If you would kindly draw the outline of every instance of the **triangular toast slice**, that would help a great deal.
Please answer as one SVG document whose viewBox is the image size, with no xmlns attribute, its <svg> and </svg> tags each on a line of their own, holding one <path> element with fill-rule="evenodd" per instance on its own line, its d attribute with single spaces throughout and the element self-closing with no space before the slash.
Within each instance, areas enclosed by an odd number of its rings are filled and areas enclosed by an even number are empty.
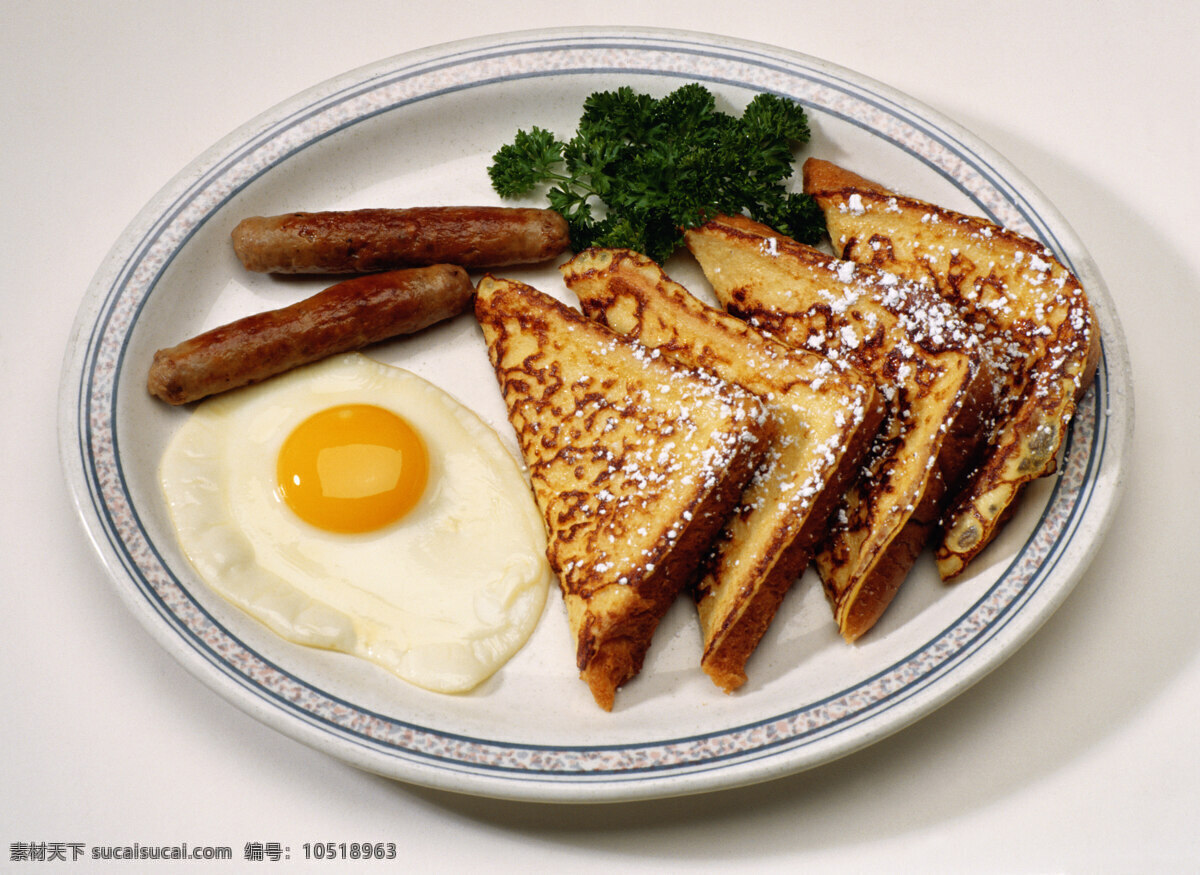
<svg viewBox="0 0 1200 875">
<path fill-rule="evenodd" d="M 1022 488 L 1031 480 L 1052 473 L 1077 402 L 1093 378 L 1100 354 L 1100 340 L 1091 306 L 1078 280 L 1042 244 L 981 218 L 969 217 L 914 198 L 903 197 L 825 160 L 809 159 L 804 166 L 804 186 L 823 209 L 835 251 L 843 258 L 873 266 L 927 284 L 954 305 L 985 342 L 1002 385 L 998 396 L 1006 401 L 997 410 L 985 456 L 947 507 L 936 561 L 943 579 L 955 577 L 992 539 L 1008 516 Z"/>
<path fill-rule="evenodd" d="M 682 367 L 592 321 L 555 298 L 518 282 L 485 276 L 478 285 L 475 309 L 547 529 L 549 561 L 560 579 L 580 671 L 600 707 L 611 710 L 616 689 L 639 672 L 656 627 L 680 591 L 693 582 L 707 548 L 764 455 L 773 426 L 761 399 L 704 371 Z"/>
<path fill-rule="evenodd" d="M 843 637 L 852 642 L 873 626 L 888 605 L 933 531 L 947 478 L 957 477 L 963 465 L 961 444 L 952 433 L 959 415 L 982 404 L 987 388 L 978 341 L 947 304 L 930 291 L 802 245 L 742 216 L 720 217 L 686 233 L 686 240 L 725 308 L 786 343 L 852 363 L 875 377 L 887 404 L 887 415 L 859 478 L 847 493 L 815 562 Z"/>
<path fill-rule="evenodd" d="M 693 589 L 702 633 L 701 667 L 719 687 L 730 693 L 746 682 L 746 664 L 775 615 L 788 589 L 808 564 L 833 509 L 857 473 L 860 462 L 882 420 L 884 407 L 872 380 L 853 367 L 769 338 L 743 321 L 705 303 L 671 280 L 652 259 L 630 250 L 593 249 L 582 252 L 560 267 L 568 287 L 578 295 L 586 315 L 688 367 L 701 367 L 764 398 L 778 428 L 767 455 L 714 544 L 704 576 Z"/>
</svg>

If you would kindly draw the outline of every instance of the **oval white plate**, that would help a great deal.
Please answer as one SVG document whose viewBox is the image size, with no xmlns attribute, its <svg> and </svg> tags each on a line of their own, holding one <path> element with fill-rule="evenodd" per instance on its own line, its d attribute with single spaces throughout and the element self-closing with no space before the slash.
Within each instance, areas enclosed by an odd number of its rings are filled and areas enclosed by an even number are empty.
<svg viewBox="0 0 1200 875">
<path fill-rule="evenodd" d="M 910 724 L 975 682 L 1023 643 L 1064 599 L 1086 567 L 1116 504 L 1133 421 L 1127 353 L 1108 293 L 1088 254 L 1057 212 L 1007 162 L 955 124 L 886 86 L 819 60 L 770 47 L 684 32 L 574 29 L 524 33 L 442 46 L 377 63 L 320 85 L 265 113 L 210 149 L 165 187 L 121 236 L 84 298 L 66 360 L 61 390 L 60 442 L 65 471 L 84 525 L 118 591 L 154 636 L 191 671 L 236 705 L 284 733 L 363 768 L 410 782 L 481 795 L 557 801 L 618 800 L 691 793 L 760 781 L 827 762 Z M 809 109 L 814 138 L 806 149 L 925 199 L 993 219 L 1042 240 L 1078 274 L 1095 304 L 1103 336 L 1103 355 L 1095 384 L 1080 406 L 1059 476 L 1035 485 L 1008 527 L 961 583 L 945 588 L 924 556 L 878 627 L 855 647 L 841 642 L 812 571 L 796 585 L 750 665 L 750 683 L 733 697 L 720 693 L 697 668 L 698 638 L 691 607 L 682 600 L 660 629 L 642 675 L 620 692 L 613 714 L 599 712 L 576 674 L 561 601 L 553 596 L 533 640 L 496 677 L 468 696 L 427 694 L 353 658 L 291 646 L 221 601 L 198 580 L 175 546 L 154 474 L 164 442 L 189 413 L 154 402 L 143 386 L 152 351 L 242 315 L 282 305 L 317 290 L 322 282 L 247 274 L 230 251 L 228 232 L 245 215 L 370 206 L 497 203 L 485 172 L 491 155 L 521 127 L 540 126 L 570 135 L 586 94 L 622 84 L 660 95 L 688 81 L 701 81 L 735 112 L 764 89 L 795 98 Z M 466 315 L 418 336 L 372 348 L 369 354 L 424 375 L 477 410 L 516 449 L 477 326 Z M 513 274 L 569 301 L 553 266 Z M 680 255 L 667 268 L 698 294 L 707 293 L 695 265 Z"/>
</svg>

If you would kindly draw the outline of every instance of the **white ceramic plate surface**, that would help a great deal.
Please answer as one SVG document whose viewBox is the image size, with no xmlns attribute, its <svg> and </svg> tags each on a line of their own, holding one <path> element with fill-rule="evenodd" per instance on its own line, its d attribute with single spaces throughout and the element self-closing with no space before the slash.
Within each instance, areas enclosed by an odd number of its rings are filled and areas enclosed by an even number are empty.
<svg viewBox="0 0 1200 875">
<path fill-rule="evenodd" d="M 981 678 L 1036 631 L 1081 577 L 1116 505 L 1133 421 L 1125 344 L 1107 291 L 1085 249 L 1052 206 L 1006 161 L 958 126 L 904 95 L 842 68 L 777 48 L 685 32 L 571 29 L 512 34 L 404 54 L 324 83 L 272 109 L 217 144 L 172 180 L 128 227 L 97 274 L 80 310 L 64 366 L 60 418 L 62 459 L 84 526 L 119 594 L 164 647 L 229 701 L 287 735 L 370 771 L 410 782 L 478 795 L 552 801 L 621 800 L 693 793 L 757 782 L 828 762 L 907 726 Z M 190 413 L 154 402 L 143 382 L 152 353 L 210 327 L 307 296 L 328 282 L 248 274 L 230 251 L 229 232 L 243 216 L 355 207 L 498 203 L 485 172 L 492 154 L 520 128 L 538 125 L 569 136 L 588 93 L 625 84 L 659 95 L 692 80 L 706 84 L 732 112 L 763 90 L 800 100 L 809 111 L 814 136 L 804 152 L 844 164 L 901 191 L 994 220 L 1043 241 L 1079 275 L 1097 311 L 1104 346 L 1097 379 L 1079 408 L 1059 475 L 1034 485 L 1006 530 L 957 585 L 945 587 L 925 555 L 876 629 L 855 647 L 842 642 L 811 570 L 793 589 L 750 665 L 750 682 L 733 697 L 720 693 L 698 669 L 698 633 L 690 605 L 681 600 L 660 629 L 642 674 L 619 693 L 614 713 L 599 712 L 576 673 L 561 600 L 553 594 L 531 642 L 491 680 L 467 696 L 442 696 L 419 690 L 353 657 L 292 646 L 230 606 L 201 583 L 176 547 L 155 476 L 164 443 Z M 466 315 L 418 336 L 373 347 L 368 354 L 425 376 L 479 412 L 517 452 L 477 325 Z M 553 266 L 509 274 L 570 301 Z M 686 254 L 667 264 L 670 273 L 703 297 L 708 289 Z"/>
</svg>

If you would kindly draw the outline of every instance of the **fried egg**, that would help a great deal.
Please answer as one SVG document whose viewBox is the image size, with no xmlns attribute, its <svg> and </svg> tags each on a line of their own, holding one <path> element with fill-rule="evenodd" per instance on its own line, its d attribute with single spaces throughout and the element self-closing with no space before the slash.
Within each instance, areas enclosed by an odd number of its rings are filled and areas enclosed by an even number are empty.
<svg viewBox="0 0 1200 875">
<path fill-rule="evenodd" d="M 448 693 L 468 691 L 490 676 L 525 644 L 541 615 L 552 576 L 545 554 L 545 530 L 523 473 L 494 430 L 440 388 L 411 373 L 351 352 L 200 403 L 169 444 L 160 464 L 160 481 L 181 549 L 203 579 L 228 600 L 291 642 L 362 656 L 421 688 Z"/>
</svg>

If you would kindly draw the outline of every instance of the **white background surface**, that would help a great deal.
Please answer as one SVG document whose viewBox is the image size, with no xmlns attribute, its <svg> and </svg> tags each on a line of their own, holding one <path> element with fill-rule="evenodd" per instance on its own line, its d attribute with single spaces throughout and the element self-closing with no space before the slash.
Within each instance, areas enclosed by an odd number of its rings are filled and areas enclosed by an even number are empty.
<svg viewBox="0 0 1200 875">
<path fill-rule="evenodd" d="M 40 870 L 9 861 L 14 842 L 231 845 L 236 862 L 171 868 L 240 871 L 246 842 L 278 842 L 291 848 L 292 860 L 257 867 L 301 872 L 303 842 L 396 841 L 400 864 L 362 863 L 360 870 L 613 871 L 1200 872 L 1200 755 L 1196 741 L 1200 710 L 1200 405 L 1193 334 L 1200 323 L 1200 164 L 1200 67 L 1194 42 L 1200 30 L 1200 5 L 1075 2 L 846 2 L 838 4 L 675 2 L 462 2 L 55 3 L 0 1 L 4 286 L 0 324 L 0 396 L 7 408 L 0 446 L 0 579 L 4 595 L 0 619 L 0 869 Z M 93 273 L 128 221 L 175 172 L 234 127 L 304 88 L 370 61 L 444 41 L 535 27 L 590 24 L 678 27 L 756 40 L 816 55 L 888 83 L 962 123 L 1005 155 L 1056 204 L 1093 254 L 1126 329 L 1134 372 L 1137 421 L 1129 485 L 1110 535 L 1079 587 L 1030 643 L 978 685 L 918 724 L 864 751 L 813 771 L 756 787 L 684 799 L 596 807 L 513 804 L 419 789 L 358 772 L 262 726 L 212 693 L 155 644 L 114 594 L 77 523 L 58 466 L 56 423 L 59 370 L 75 312 Z"/>
</svg>

